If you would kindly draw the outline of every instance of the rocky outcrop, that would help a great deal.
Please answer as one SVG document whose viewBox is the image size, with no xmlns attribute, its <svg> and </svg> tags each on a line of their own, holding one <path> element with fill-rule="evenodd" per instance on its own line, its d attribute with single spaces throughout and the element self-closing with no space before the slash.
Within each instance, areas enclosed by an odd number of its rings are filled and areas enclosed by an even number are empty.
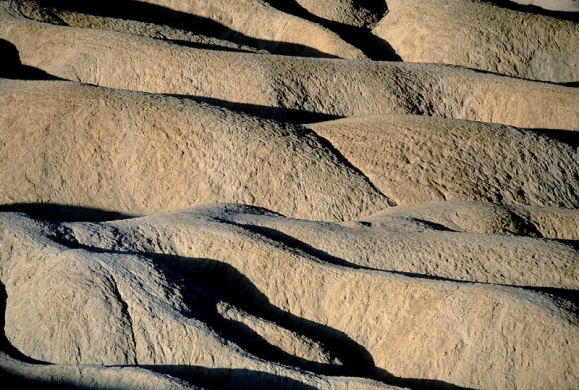
<svg viewBox="0 0 579 390">
<path fill-rule="evenodd" d="M 479 70 L 522 78 L 562 83 L 575 82 L 579 81 L 579 24 L 572 22 L 536 14 L 502 8 L 492 3 L 472 0 L 389 0 L 388 4 L 389 12 L 374 30 L 374 34 L 387 41 L 404 61 L 452 64 Z"/>
<path fill-rule="evenodd" d="M 0 2 L 0 349 L 0 379 L 16 387 L 88 389 L 479 389 L 577 389 L 579 350 L 579 101 L 576 15 L 546 1 L 528 5 L 509 2 L 464 0 L 400 1 L 333 0 L 137 1 L 6 0 Z"/>
</svg>

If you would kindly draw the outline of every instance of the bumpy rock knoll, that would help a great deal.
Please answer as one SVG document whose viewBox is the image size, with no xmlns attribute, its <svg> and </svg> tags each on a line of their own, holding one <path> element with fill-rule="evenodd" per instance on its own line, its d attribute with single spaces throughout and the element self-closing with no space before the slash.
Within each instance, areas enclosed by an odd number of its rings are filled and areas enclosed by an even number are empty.
<svg viewBox="0 0 579 390">
<path fill-rule="evenodd" d="M 250 106 L 254 113 L 291 110 L 282 119 L 293 121 L 292 114 L 296 111 L 302 116 L 308 113 L 334 116 L 347 116 L 389 113 L 410 113 L 499 123 L 521 127 L 579 130 L 579 115 L 575 108 L 579 103 L 578 89 L 507 78 L 444 66 L 416 64 L 287 57 L 195 49 L 130 35 L 99 30 L 77 29 L 34 22 L 5 13 L 0 13 L 0 38 L 10 42 L 17 48 L 22 64 L 39 69 L 55 77 L 108 87 L 157 93 L 193 96 L 230 106 L 239 103 Z M 26 38 L 31 35 L 35 36 L 34 41 Z"/>
<path fill-rule="evenodd" d="M 489 2 L 473 0 L 388 0 L 389 13 L 373 31 L 376 35 L 388 41 L 403 60 L 414 62 L 432 62 L 458 65 L 490 72 L 530 79 L 563 83 L 568 82 L 577 82 L 579 78 L 579 25 L 573 22 L 540 15 L 506 9 Z"/>
<path fill-rule="evenodd" d="M 225 109 L 174 98 L 139 94 L 79 85 L 75 83 L 4 81 L 0 83 L 0 101 L 5 110 L 0 121 L 4 127 L 12 129 L 1 134 L 2 177 L 14 185 L 1 188 L 1 203 L 55 203 L 110 210 L 131 215 L 138 215 L 225 202 L 234 202 L 262 206 L 290 216 L 323 220 L 340 220 L 357 218 L 364 213 L 375 212 L 393 203 L 376 189 L 369 180 L 329 147 L 326 141 L 299 125 L 284 124 L 235 113 Z M 44 103 L 57 95 L 59 100 L 50 105 Z M 21 115 L 23 106 L 31 115 Z"/>
<path fill-rule="evenodd" d="M 293 0 L 145 0 L 141 1 L 1 0 L 0 5 L 0 363 L 0 381 L 23 387 L 85 389 L 577 389 L 579 385 L 579 29 L 571 2 L 514 2 L 462 0 Z"/>
</svg>

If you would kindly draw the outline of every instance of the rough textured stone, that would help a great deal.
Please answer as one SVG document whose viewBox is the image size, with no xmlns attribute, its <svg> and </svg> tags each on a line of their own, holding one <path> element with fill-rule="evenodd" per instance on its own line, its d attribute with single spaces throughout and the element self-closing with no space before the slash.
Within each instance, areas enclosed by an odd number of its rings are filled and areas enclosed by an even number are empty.
<svg viewBox="0 0 579 390">
<path fill-rule="evenodd" d="M 6 131 L 0 133 L 0 160 L 5 168 L 0 172 L 0 180 L 12 183 L 0 189 L 0 204 L 23 203 L 50 203 L 109 210 L 132 215 L 137 215 L 174 210 L 198 205 L 231 202 L 259 205 L 290 216 L 324 220 L 351 219 L 393 204 L 364 177 L 312 132 L 299 125 L 284 124 L 235 113 L 225 109 L 174 98 L 131 93 L 61 82 L 0 81 L 0 103 L 3 107 L 0 124 Z M 44 103 L 56 95 L 59 99 L 49 106 Z M 21 115 L 23 106 L 31 115 Z"/>
<path fill-rule="evenodd" d="M 505 9 L 489 2 L 473 0 L 388 0 L 389 12 L 374 30 L 374 34 L 386 40 L 404 61 L 452 64 L 495 73 L 530 79 L 562 83 L 567 82 L 577 82 L 579 78 L 579 24 L 572 22 L 536 14 Z"/>
<path fill-rule="evenodd" d="M 0 13 L 0 38 L 12 43 L 17 48 L 22 63 L 60 78 L 114 88 L 157 93 L 185 95 L 244 110 L 248 104 L 257 115 L 287 110 L 284 120 L 294 121 L 304 114 L 324 114 L 331 117 L 390 113 L 406 113 L 499 123 L 515 126 L 567 130 L 579 130 L 579 89 L 496 76 L 447 66 L 435 65 L 288 57 L 194 49 L 125 34 L 47 25 Z M 30 35 L 36 36 L 34 40 L 26 39 Z"/>
<path fill-rule="evenodd" d="M 389 195 L 398 205 L 440 200 L 472 200 L 509 205 L 525 205 L 579 208 L 579 155 L 577 149 L 564 142 L 554 140 L 531 131 L 524 131 L 510 127 L 484 123 L 430 118 L 422 116 L 383 115 L 351 118 L 314 124 L 308 126 L 328 140 L 349 161 L 372 181 L 380 191 Z"/>
<path fill-rule="evenodd" d="M 286 220 L 259 211 L 240 213 L 233 207 L 194 211 L 107 223 L 53 223 L 38 221 L 14 213 L 1 216 L 1 278 L 7 293 L 5 334 L 12 345 L 32 358 L 64 364 L 74 363 L 155 366 L 206 367 L 250 370 L 280 376 L 319 388 L 338 387 L 343 379 L 320 378 L 321 373 L 339 372 L 343 375 L 361 375 L 404 385 L 416 385 L 429 378 L 466 387 L 570 387 L 579 379 L 576 362 L 579 342 L 575 315 L 559 301 L 531 290 L 493 285 L 431 280 L 412 273 L 407 276 L 330 260 L 322 249 L 261 231 L 251 220 L 280 220 L 278 224 L 302 230 L 305 222 Z M 319 232 L 316 239 L 340 241 L 344 228 L 319 224 L 307 230 Z M 464 248 L 448 239 L 438 258 L 460 260 Z M 503 273 L 489 255 L 479 273 L 492 277 Z M 500 236 L 474 239 L 490 249 L 503 247 Z M 347 235 L 375 242 L 364 223 Z M 306 374 L 272 362 L 288 363 L 287 350 L 296 365 L 319 374 Z M 403 220 L 383 222 L 395 231 L 412 230 Z M 531 258 L 506 247 L 502 257 Z M 418 241 L 400 245 L 400 254 L 418 246 Z M 541 242 L 526 241 L 525 246 L 540 251 Z M 479 361 L 494 361 L 493 365 L 481 371 Z M 394 243 L 401 238 L 385 233 L 384 240 Z M 457 233 L 465 242 L 474 240 L 472 234 Z M 356 252 L 360 261 L 372 250 Z M 556 277 L 550 279 L 556 286 L 575 287 L 559 283 Z M 576 280 L 576 270 L 566 273 Z M 459 265 L 454 273 L 458 277 L 462 271 Z M 563 246 L 550 252 L 565 252 Z M 430 265 L 437 254 L 429 254 Z M 276 339 L 267 335 L 272 332 L 279 334 Z"/>
<path fill-rule="evenodd" d="M 15 387 L 50 389 L 474 389 L 576 389 L 579 381 L 579 110 L 577 24 L 570 2 L 535 1 L 528 5 L 492 0 L 318 0 L 164 0 L 79 2 L 71 0 L 0 0 L 0 337 L 0 380 Z"/>
</svg>

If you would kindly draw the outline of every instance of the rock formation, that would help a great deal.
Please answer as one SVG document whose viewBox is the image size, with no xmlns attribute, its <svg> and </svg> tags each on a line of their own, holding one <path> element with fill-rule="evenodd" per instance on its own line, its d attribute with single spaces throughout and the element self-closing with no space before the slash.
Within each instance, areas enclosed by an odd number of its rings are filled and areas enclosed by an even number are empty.
<svg viewBox="0 0 579 390">
<path fill-rule="evenodd" d="M 462 0 L 294 0 L 179 1 L 173 0 L 78 2 L 67 0 L 0 0 L 0 271 L 0 379 L 23 387 L 87 389 L 475 389 L 577 388 L 579 384 L 579 104 L 579 27 L 572 13 L 574 2 L 509 2 Z"/>
</svg>

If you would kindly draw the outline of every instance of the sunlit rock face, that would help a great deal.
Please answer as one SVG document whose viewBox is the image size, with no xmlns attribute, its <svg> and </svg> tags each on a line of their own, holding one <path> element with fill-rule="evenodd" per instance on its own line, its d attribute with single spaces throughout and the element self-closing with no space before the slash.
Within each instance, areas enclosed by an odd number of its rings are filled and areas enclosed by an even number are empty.
<svg viewBox="0 0 579 390">
<path fill-rule="evenodd" d="M 579 381 L 579 88 L 579 31 L 573 17 L 578 2 L 522 2 L 518 5 L 466 0 L 183 1 L 173 0 L 78 2 L 63 0 L 13 0 L 0 2 L 0 205 L 0 378 L 36 388 L 217 389 L 576 388 Z"/>
<path fill-rule="evenodd" d="M 523 5 L 531 5 L 543 8 L 548 10 L 570 12 L 579 12 L 579 1 L 575 0 L 511 0 L 512 2 Z"/>
</svg>

